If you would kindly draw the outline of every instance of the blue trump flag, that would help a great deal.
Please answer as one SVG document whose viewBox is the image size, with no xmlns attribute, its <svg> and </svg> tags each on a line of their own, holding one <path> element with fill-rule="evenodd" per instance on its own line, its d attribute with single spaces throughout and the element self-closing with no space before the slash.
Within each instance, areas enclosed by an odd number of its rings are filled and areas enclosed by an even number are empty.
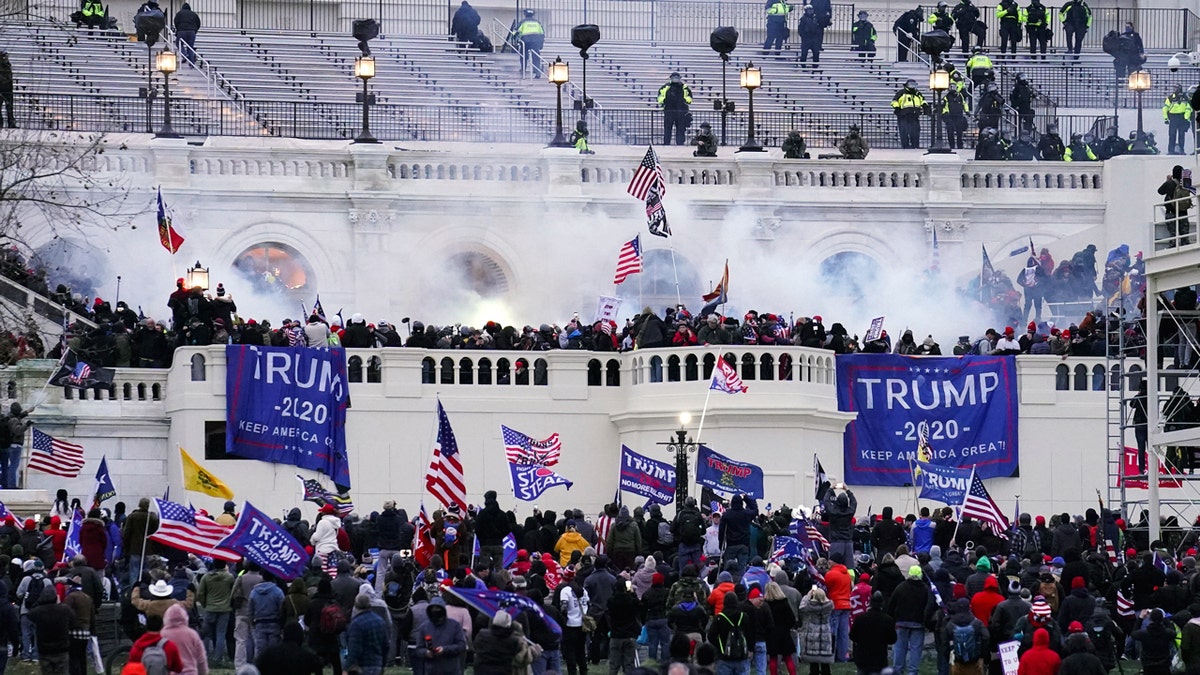
<svg viewBox="0 0 1200 675">
<path fill-rule="evenodd" d="M 303 546 L 291 535 L 266 514 L 246 502 L 232 531 L 218 543 L 216 547 L 232 550 L 283 580 L 289 581 L 303 574 L 310 558 Z"/>
<path fill-rule="evenodd" d="M 774 549 L 770 557 L 770 562 L 782 564 L 788 560 L 795 559 L 807 560 L 806 546 L 796 537 L 777 535 L 774 539 Z"/>
<path fill-rule="evenodd" d="M 645 497 L 652 502 L 664 505 L 673 503 L 675 494 L 676 470 L 671 464 L 650 459 L 622 445 L 619 484 L 620 489 Z"/>
<path fill-rule="evenodd" d="M 922 424 L 927 424 L 931 460 L 941 466 L 964 468 L 974 466 L 980 478 L 1015 477 L 1018 471 L 1018 408 L 1015 359 L 1005 356 L 921 357 L 879 354 L 837 356 L 837 394 L 839 411 L 856 414 L 844 433 L 844 480 L 847 484 L 901 486 L 911 482 L 909 459 L 914 459 Z"/>
<path fill-rule="evenodd" d="M 518 546 L 515 538 L 510 532 L 502 539 L 503 557 L 502 566 L 507 569 L 516 562 L 518 555 Z"/>
<path fill-rule="evenodd" d="M 916 461 L 915 465 L 919 473 L 918 480 L 922 488 L 919 497 L 942 502 L 949 505 L 958 506 L 962 504 L 971 481 L 971 469 L 964 469 L 942 466 Z"/>
<path fill-rule="evenodd" d="M 345 426 L 349 398 L 345 351 L 341 349 L 280 348 L 229 344 L 226 349 L 227 365 L 226 389 L 227 405 L 226 450 L 229 454 L 273 463 L 288 464 L 324 473 L 343 491 L 351 487 L 346 447 Z"/>
<path fill-rule="evenodd" d="M 762 469 L 755 465 L 733 460 L 714 451 L 705 445 L 701 445 L 697 456 L 696 479 L 697 483 L 727 494 L 744 494 L 761 500 L 764 496 Z"/>
<path fill-rule="evenodd" d="M 61 562 L 70 562 L 74 557 L 82 552 L 80 538 L 81 523 L 84 518 L 84 510 L 76 508 L 74 511 L 68 531 L 64 546 L 64 551 Z"/>
<path fill-rule="evenodd" d="M 554 619 L 546 614 L 542 606 L 537 602 L 527 597 L 509 592 L 447 586 L 442 589 L 461 599 L 464 603 L 490 618 L 498 611 L 502 609 L 506 611 L 514 618 L 523 612 L 528 611 L 539 617 L 552 632 L 561 637 L 562 629 Z"/>
<path fill-rule="evenodd" d="M 523 501 L 532 501 L 542 494 L 546 490 L 557 485 L 565 485 L 568 490 L 573 486 L 573 482 L 545 467 L 537 465 L 521 465 L 509 463 L 514 496 Z"/>
</svg>

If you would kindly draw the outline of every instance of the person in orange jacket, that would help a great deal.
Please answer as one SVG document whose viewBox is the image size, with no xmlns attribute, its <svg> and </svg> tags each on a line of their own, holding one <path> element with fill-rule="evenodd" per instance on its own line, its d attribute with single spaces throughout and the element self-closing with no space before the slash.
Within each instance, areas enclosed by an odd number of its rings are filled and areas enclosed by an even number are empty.
<svg viewBox="0 0 1200 675">
<path fill-rule="evenodd" d="M 831 628 L 833 634 L 836 662 L 850 661 L 850 642 L 849 638 L 851 606 L 851 595 L 853 580 L 846 566 L 843 552 L 835 551 L 829 555 L 831 566 L 825 577 L 828 598 L 834 603 L 831 618 Z"/>
</svg>

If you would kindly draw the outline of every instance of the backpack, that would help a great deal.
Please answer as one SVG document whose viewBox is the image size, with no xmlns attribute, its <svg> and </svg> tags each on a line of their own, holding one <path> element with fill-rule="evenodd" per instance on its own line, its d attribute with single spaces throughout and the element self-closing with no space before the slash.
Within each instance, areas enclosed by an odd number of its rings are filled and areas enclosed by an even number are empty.
<svg viewBox="0 0 1200 675">
<path fill-rule="evenodd" d="M 403 585 L 394 580 L 386 583 L 384 590 L 383 597 L 385 603 L 389 608 L 398 610 L 404 608 L 408 605 L 411 594 L 407 597 L 403 590 Z"/>
<path fill-rule="evenodd" d="M 956 662 L 961 664 L 972 663 L 976 661 L 981 657 L 978 637 L 973 623 L 963 626 L 955 625 L 953 632 L 953 655 Z"/>
<path fill-rule="evenodd" d="M 703 537 L 704 529 L 698 515 L 690 512 L 681 517 L 679 527 L 679 531 L 681 543 L 688 545 L 694 545 L 700 543 Z"/>
<path fill-rule="evenodd" d="M 739 615 L 739 619 L 736 624 L 731 621 L 725 613 L 719 615 L 731 628 L 728 635 L 728 641 L 718 640 L 718 650 L 723 660 L 730 660 L 739 661 L 747 659 L 749 654 L 745 634 L 740 628 L 744 615 Z"/>
<path fill-rule="evenodd" d="M 321 632 L 327 635 L 335 635 L 339 634 L 345 630 L 347 625 L 345 614 L 336 603 L 330 603 L 321 610 L 319 622 Z"/>
<path fill-rule="evenodd" d="M 26 610 L 34 608 L 38 603 L 42 591 L 45 585 L 45 576 L 40 574 L 36 574 L 30 577 L 26 592 L 23 598 L 23 604 Z"/>
<path fill-rule="evenodd" d="M 141 662 L 146 675 L 169 675 L 167 660 L 167 656 L 165 652 L 164 646 L 167 642 L 166 638 L 160 638 L 158 642 L 144 649 L 142 653 Z"/>
<path fill-rule="evenodd" d="M 664 520 L 659 523 L 657 527 L 658 544 L 667 545 L 674 543 L 674 536 L 671 531 L 670 524 Z"/>
<path fill-rule="evenodd" d="M 1120 53 L 1120 35 L 1116 30 L 1111 30 L 1102 38 L 1102 48 L 1105 53 L 1115 57 Z"/>
</svg>

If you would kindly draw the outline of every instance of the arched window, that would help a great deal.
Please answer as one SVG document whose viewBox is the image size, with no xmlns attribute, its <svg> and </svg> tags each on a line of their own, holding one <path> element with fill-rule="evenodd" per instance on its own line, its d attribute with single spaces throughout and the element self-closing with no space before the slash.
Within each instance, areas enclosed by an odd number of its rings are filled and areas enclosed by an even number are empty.
<svg viewBox="0 0 1200 675">
<path fill-rule="evenodd" d="M 678 355 L 671 355 L 667 361 L 667 382 L 680 382 L 680 359 Z"/>
<path fill-rule="evenodd" d="M 510 362 L 504 358 L 499 358 L 497 362 L 496 382 L 500 385 L 507 385 L 512 383 L 511 381 Z"/>
<path fill-rule="evenodd" d="M 362 358 L 356 355 L 350 357 L 347 361 L 347 374 L 349 382 L 354 383 L 362 383 L 363 377 Z"/>
<path fill-rule="evenodd" d="M 620 374 L 621 366 L 620 361 L 611 358 L 606 365 L 606 386 L 616 387 L 620 387 Z"/>
<path fill-rule="evenodd" d="M 1058 391 L 1066 391 L 1070 389 L 1070 367 L 1064 364 L 1061 364 L 1056 367 L 1055 388 Z"/>
<path fill-rule="evenodd" d="M 1088 368 L 1082 364 L 1075 365 L 1074 376 L 1073 390 L 1078 391 L 1084 391 L 1088 390 Z"/>
<path fill-rule="evenodd" d="M 602 369 L 600 361 L 597 359 L 591 359 L 588 363 L 587 385 L 592 387 L 601 386 L 602 382 Z"/>
<path fill-rule="evenodd" d="M 548 364 L 546 360 L 540 358 L 535 360 L 534 367 L 534 386 L 546 386 L 548 383 Z"/>
<path fill-rule="evenodd" d="M 1097 364 L 1092 369 L 1093 376 L 1092 383 L 1092 391 L 1105 391 L 1105 378 L 1106 372 L 1104 366 Z M 1119 369 L 1116 370 L 1119 374 Z M 1119 387 L 1119 380 L 1118 382 L 1118 389 Z"/>
<path fill-rule="evenodd" d="M 744 353 L 741 358 L 741 378 L 745 381 L 755 380 L 756 366 L 754 355 L 750 353 Z"/>
<path fill-rule="evenodd" d="M 122 398 L 127 401 L 132 399 L 132 383 L 124 383 L 122 386 Z"/>
<path fill-rule="evenodd" d="M 311 267 L 303 256 L 295 249 L 279 242 L 264 242 L 245 249 L 234 261 L 233 266 L 259 291 L 265 293 L 290 294 L 295 296 L 310 297 L 315 283 Z"/>
<path fill-rule="evenodd" d="M 474 251 L 469 251 L 452 255 L 442 269 L 442 273 L 450 275 L 450 282 L 459 282 L 455 286 L 465 289 L 482 297 L 493 297 L 501 295 L 509 290 L 509 282 L 507 276 L 502 268 L 495 260 L 486 254 Z"/>
<path fill-rule="evenodd" d="M 779 380 L 784 381 L 790 381 L 794 378 L 793 369 L 793 358 L 791 354 L 787 353 L 782 353 L 779 357 Z"/>
<path fill-rule="evenodd" d="M 876 287 L 879 265 L 875 260 L 866 254 L 852 251 L 847 251 L 834 254 L 822 261 L 819 267 L 819 276 L 828 285 L 836 287 L 841 295 L 854 299 L 861 299 Z"/>
<path fill-rule="evenodd" d="M 459 384 L 464 385 L 468 385 L 473 384 L 474 366 L 471 360 L 463 357 L 459 362 Z"/>
<path fill-rule="evenodd" d="M 705 354 L 703 358 L 703 377 L 700 379 L 707 380 L 710 378 L 715 367 L 716 356 L 710 353 L 711 354 Z"/>
<path fill-rule="evenodd" d="M 763 354 L 760 359 L 760 380 L 774 380 L 774 357 L 770 354 Z"/>
<path fill-rule="evenodd" d="M 699 361 L 696 355 L 690 353 L 685 359 L 685 381 L 697 381 L 699 378 Z"/>
<path fill-rule="evenodd" d="M 436 377 L 435 373 L 436 369 L 436 364 L 433 358 L 429 357 L 425 357 L 422 361 L 422 370 L 421 377 L 422 384 L 434 384 L 436 381 Z"/>
<path fill-rule="evenodd" d="M 381 383 L 382 379 L 382 359 L 378 356 L 372 356 L 368 359 L 367 374 L 367 383 Z"/>
<path fill-rule="evenodd" d="M 204 355 L 200 354 L 195 354 L 190 358 L 191 374 L 191 381 L 198 382 L 206 380 L 206 363 Z"/>
<path fill-rule="evenodd" d="M 663 369 L 662 366 L 662 358 L 657 355 L 650 357 L 650 382 L 662 382 Z"/>
<path fill-rule="evenodd" d="M 486 358 L 480 358 L 477 363 L 478 375 L 477 380 L 480 385 L 491 385 L 493 381 L 492 374 L 492 363 L 490 359 Z"/>
<path fill-rule="evenodd" d="M 152 400 L 158 401 L 162 399 L 162 384 L 156 383 L 152 385 L 151 390 Z"/>
<path fill-rule="evenodd" d="M 138 383 L 137 388 L 137 396 L 139 401 L 145 401 L 147 397 L 147 387 L 145 383 Z M 67 391 L 71 391 L 68 388 Z M 82 399 L 82 395 L 80 398 Z"/>
<path fill-rule="evenodd" d="M 448 357 L 444 357 L 440 362 L 441 370 L 440 383 L 448 385 L 454 384 L 455 380 L 454 375 L 454 360 Z"/>
<path fill-rule="evenodd" d="M 515 378 L 515 384 L 523 386 L 528 385 L 530 376 L 528 363 L 524 358 L 519 358 L 514 362 Z"/>
</svg>

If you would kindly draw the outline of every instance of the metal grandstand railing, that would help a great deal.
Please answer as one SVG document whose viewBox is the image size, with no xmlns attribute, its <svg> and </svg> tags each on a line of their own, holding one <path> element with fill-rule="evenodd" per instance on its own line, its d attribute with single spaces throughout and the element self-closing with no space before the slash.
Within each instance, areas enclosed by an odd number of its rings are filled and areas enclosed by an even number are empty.
<svg viewBox="0 0 1200 675">
<path fill-rule="evenodd" d="M 358 132 L 361 119 L 361 105 L 351 102 L 342 104 L 284 101 L 240 101 L 245 110 L 231 108 L 225 100 L 172 99 L 176 130 L 188 136 L 269 136 L 329 140 L 352 139 Z M 372 108 L 371 127 L 376 137 L 386 141 L 543 142 L 551 138 L 554 109 L 505 107 L 404 106 L 380 104 Z M 140 131 L 144 126 L 145 102 L 139 98 L 97 97 L 78 95 L 40 95 L 17 99 L 17 119 L 21 127 L 77 131 L 108 132 Z M 852 123 L 859 125 L 872 148 L 899 148 L 894 116 L 889 113 L 846 113 L 755 111 L 756 138 L 767 146 L 779 146 L 790 131 L 799 129 L 813 149 L 834 147 Z M 590 140 L 595 145 L 642 145 L 662 142 L 663 123 L 662 112 L 655 109 L 605 109 L 601 123 L 592 124 Z M 1075 131 L 1083 133 L 1109 125 L 1111 118 L 1076 115 L 1035 118 L 1035 126 L 1042 131 L 1051 121 L 1058 122 L 1060 134 L 1067 138 Z M 744 110 L 729 114 L 729 145 L 738 145 L 746 133 L 748 117 Z M 719 127 L 719 113 L 696 109 L 689 139 L 702 121 Z M 922 116 L 922 142 L 930 141 L 931 118 Z M 160 124 L 161 106 L 154 106 L 154 125 Z"/>
</svg>

